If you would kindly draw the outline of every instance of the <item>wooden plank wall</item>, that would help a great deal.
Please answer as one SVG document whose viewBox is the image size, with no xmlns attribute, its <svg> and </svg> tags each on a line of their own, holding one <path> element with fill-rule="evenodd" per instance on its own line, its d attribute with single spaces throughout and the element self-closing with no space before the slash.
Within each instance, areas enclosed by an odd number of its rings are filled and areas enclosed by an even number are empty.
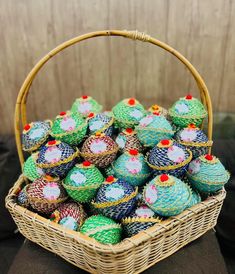
<svg viewBox="0 0 235 274">
<path fill-rule="evenodd" d="M 27 74 L 36 62 L 51 49 L 62 42 L 73 37 L 90 31 L 106 29 L 123 29 L 144 31 L 176 48 L 193 63 L 205 80 L 210 91 L 215 111 L 234 111 L 235 103 L 235 94 L 234 90 L 235 82 L 235 38 L 233 34 L 235 27 L 235 1 L 231 0 L 93 0 L 86 1 L 79 0 L 0 0 L 0 39 L 1 43 L 0 52 L 0 133 L 8 133 L 13 132 L 13 118 L 14 106 L 18 91 Z M 177 98 L 189 92 L 197 95 L 197 89 L 192 78 L 183 66 L 174 57 L 155 47 L 146 43 L 132 41 L 124 38 L 116 37 L 112 38 L 97 38 L 83 42 L 66 50 L 51 60 L 41 71 L 33 83 L 28 100 L 28 114 L 29 120 L 41 119 L 49 117 L 54 117 L 57 113 L 70 107 L 74 99 L 82 94 L 90 94 L 103 104 L 107 109 L 124 97 L 136 96 L 145 106 L 156 103 L 169 107 Z"/>
</svg>

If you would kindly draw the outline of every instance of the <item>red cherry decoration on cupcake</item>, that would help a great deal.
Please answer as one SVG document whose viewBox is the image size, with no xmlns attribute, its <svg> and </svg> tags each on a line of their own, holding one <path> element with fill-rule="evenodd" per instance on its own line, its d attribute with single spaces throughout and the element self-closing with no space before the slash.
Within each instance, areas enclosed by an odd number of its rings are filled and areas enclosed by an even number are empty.
<svg viewBox="0 0 235 274">
<path fill-rule="evenodd" d="M 91 165 L 92 164 L 88 161 L 84 161 L 83 164 L 83 166 L 87 167 Z"/>
<path fill-rule="evenodd" d="M 63 116 L 67 114 L 65 113 L 67 112 L 63 111 L 61 113 L 60 111 L 60 116 Z"/>
<path fill-rule="evenodd" d="M 56 140 L 51 140 L 50 142 L 49 140 L 47 144 L 50 145 L 48 146 L 55 145 L 56 144 Z"/>
<path fill-rule="evenodd" d="M 113 182 L 115 180 L 114 176 L 108 176 L 106 179 L 107 182 Z"/>
<path fill-rule="evenodd" d="M 24 130 L 28 131 L 31 127 L 30 124 L 26 124 L 24 127 Z"/>
<path fill-rule="evenodd" d="M 189 95 L 186 95 L 185 99 L 190 100 L 193 98 L 191 94 L 187 94 Z"/>
<path fill-rule="evenodd" d="M 171 142 L 167 139 L 163 139 L 162 141 L 161 139 L 161 144 L 165 146 L 169 145 L 170 143 Z"/>
<path fill-rule="evenodd" d="M 130 155 L 134 156 L 138 155 L 138 150 L 134 149 L 130 149 L 129 152 Z"/>
<path fill-rule="evenodd" d="M 87 95 L 83 95 L 82 98 L 82 99 L 86 100 L 84 99 L 88 99 L 88 96 Z"/>
<path fill-rule="evenodd" d="M 207 154 L 206 156 L 205 154 L 205 159 L 209 161 L 213 160 L 213 156 L 211 154 Z"/>
<path fill-rule="evenodd" d="M 154 111 L 153 114 L 153 115 L 160 116 L 160 113 L 158 111 Z"/>
<path fill-rule="evenodd" d="M 131 132 L 132 134 L 133 130 L 132 128 L 128 128 L 127 127 L 126 132 L 130 134 Z"/>
<path fill-rule="evenodd" d="M 94 113 L 92 112 L 90 113 L 89 113 L 88 117 L 90 118 L 94 117 Z"/>
<path fill-rule="evenodd" d="M 160 181 L 163 182 L 168 181 L 169 180 L 169 176 L 166 174 L 162 174 L 160 177 Z"/>
<path fill-rule="evenodd" d="M 136 101 L 134 98 L 130 98 L 128 101 L 128 104 L 131 105 L 135 105 Z"/>
</svg>

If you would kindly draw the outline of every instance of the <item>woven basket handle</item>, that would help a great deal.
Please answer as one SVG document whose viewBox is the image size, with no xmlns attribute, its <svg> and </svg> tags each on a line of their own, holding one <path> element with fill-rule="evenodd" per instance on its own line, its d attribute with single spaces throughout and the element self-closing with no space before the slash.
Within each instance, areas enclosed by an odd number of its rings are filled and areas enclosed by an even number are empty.
<svg viewBox="0 0 235 274">
<path fill-rule="evenodd" d="M 21 140 L 21 123 L 23 127 L 27 123 L 26 114 L 26 108 L 27 96 L 31 85 L 36 75 L 46 62 L 58 53 L 68 47 L 84 40 L 96 37 L 103 36 L 123 36 L 123 37 L 150 43 L 160 47 L 164 49 L 172 54 L 180 60 L 188 69 L 191 73 L 195 80 L 197 84 L 199 89 L 202 102 L 207 109 L 208 113 L 208 139 L 212 141 L 212 134 L 213 118 L 211 101 L 209 93 L 207 88 L 202 78 L 197 71 L 193 66 L 185 57 L 168 45 L 148 35 L 141 32 L 136 31 L 106 30 L 89 33 L 76 37 L 61 44 L 55 48 L 42 58 L 34 67 L 28 75 L 25 80 L 19 92 L 17 99 L 15 110 L 15 134 L 18 153 L 21 165 L 23 165 L 24 161 Z"/>
</svg>

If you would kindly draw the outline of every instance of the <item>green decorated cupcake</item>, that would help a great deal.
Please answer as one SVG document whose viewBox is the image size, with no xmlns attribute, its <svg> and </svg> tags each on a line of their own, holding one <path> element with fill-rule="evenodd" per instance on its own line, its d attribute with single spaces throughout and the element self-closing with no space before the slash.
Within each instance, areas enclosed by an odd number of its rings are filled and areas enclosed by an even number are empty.
<svg viewBox="0 0 235 274">
<path fill-rule="evenodd" d="M 64 181 L 63 185 L 67 192 L 70 197 L 74 200 L 78 202 L 88 202 L 93 198 L 95 197 L 97 189 L 100 187 L 104 180 L 104 178 L 100 171 L 94 165 L 87 161 L 86 161 L 81 164 L 77 164 L 72 170 L 70 170 Z"/>
<path fill-rule="evenodd" d="M 182 98 L 181 98 L 173 104 L 173 105 L 169 110 L 169 115 L 175 125 L 181 128 L 187 127 L 189 124 L 193 123 L 197 126 L 199 127 L 202 123 L 204 118 L 207 116 L 207 112 L 203 105 L 199 100 L 195 98 L 190 95 L 188 95 Z"/>
<path fill-rule="evenodd" d="M 137 100 L 133 98 L 128 98 L 130 99 L 125 99 L 120 102 L 115 106 L 112 109 L 115 120 L 116 123 L 118 127 L 123 128 L 134 128 L 144 116 L 146 112 L 144 108 Z"/>
<path fill-rule="evenodd" d="M 90 112 L 97 113 L 101 112 L 102 108 L 102 106 L 95 100 L 90 96 L 84 95 L 81 97 L 76 99 L 72 106 L 71 111 L 77 113 L 77 112 L 81 114 L 82 116 L 86 117 L 88 116 Z"/>
<path fill-rule="evenodd" d="M 44 173 L 42 169 L 36 166 L 36 161 L 38 154 L 38 152 L 34 153 L 30 156 L 28 158 L 25 162 L 23 168 L 23 175 L 31 181 L 33 181 L 41 177 Z"/>
<path fill-rule="evenodd" d="M 80 232 L 90 237 L 103 244 L 116 244 L 120 242 L 121 240 L 121 234 L 122 232 L 121 225 L 116 223 L 116 222 L 111 219 L 101 215 L 96 215 L 98 216 L 92 216 L 87 219 L 82 226 Z"/>
<path fill-rule="evenodd" d="M 85 119 L 80 115 L 77 113 L 68 111 L 66 112 L 61 112 L 56 118 L 53 123 L 51 132 L 51 136 L 58 140 L 62 141 L 70 145 L 77 145 L 82 141 L 86 134 L 87 130 L 87 123 Z"/>
</svg>

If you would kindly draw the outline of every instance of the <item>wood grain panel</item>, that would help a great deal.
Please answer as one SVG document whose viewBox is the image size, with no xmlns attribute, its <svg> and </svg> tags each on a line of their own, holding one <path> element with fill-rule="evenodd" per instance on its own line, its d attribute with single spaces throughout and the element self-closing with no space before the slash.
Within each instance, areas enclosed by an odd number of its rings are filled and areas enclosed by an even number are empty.
<svg viewBox="0 0 235 274">
<path fill-rule="evenodd" d="M 17 94 L 22 83 L 27 74 L 33 66 L 40 58 L 57 45 L 70 38 L 88 32 L 101 29 L 123 29 L 144 31 L 154 37 L 166 42 L 178 50 L 194 64 L 205 80 L 210 91 L 215 111 L 234 111 L 235 105 L 234 78 L 235 64 L 235 38 L 233 34 L 235 27 L 235 0 L 215 0 L 212 5 L 211 1 L 189 0 L 92 0 L 88 1 L 76 0 L 65 1 L 61 0 L 0 0 L 0 36 L 1 42 L 0 61 L 1 65 L 0 74 L 0 133 L 8 133 L 13 132 L 13 122 L 14 106 Z M 127 39 L 117 37 L 109 38 L 105 37 L 86 41 L 67 49 L 51 60 L 41 71 L 33 83 L 28 100 L 28 119 L 33 120 L 53 117 L 62 110 L 69 109 L 74 99 L 82 94 L 91 94 L 108 109 L 123 97 L 136 96 L 146 107 L 153 103 L 158 103 L 168 107 L 178 98 L 189 92 L 197 96 L 197 89 L 193 79 L 186 69 L 172 56 L 160 49 L 146 43 L 131 41 Z"/>
</svg>

